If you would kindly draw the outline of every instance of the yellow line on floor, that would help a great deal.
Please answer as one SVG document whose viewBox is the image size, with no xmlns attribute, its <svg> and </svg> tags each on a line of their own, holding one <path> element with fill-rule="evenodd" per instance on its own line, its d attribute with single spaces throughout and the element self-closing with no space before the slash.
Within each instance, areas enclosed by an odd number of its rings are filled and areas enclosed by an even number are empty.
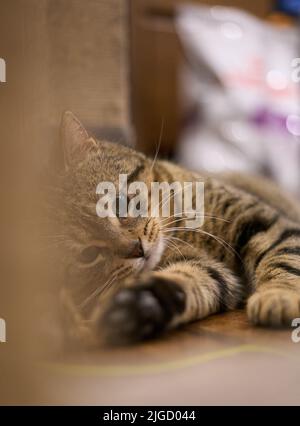
<svg viewBox="0 0 300 426">
<path fill-rule="evenodd" d="M 169 361 L 152 364 L 134 365 L 119 364 L 99 365 L 53 363 L 49 364 L 46 364 L 51 371 L 70 374 L 79 375 L 115 377 L 135 375 L 142 375 L 162 373 L 182 369 L 220 359 L 228 358 L 241 353 L 265 353 L 292 358 L 296 358 L 296 357 L 286 352 L 280 351 L 274 348 L 270 347 L 255 345 L 241 345 L 235 347 L 209 352 L 195 356 L 173 361 Z"/>
</svg>

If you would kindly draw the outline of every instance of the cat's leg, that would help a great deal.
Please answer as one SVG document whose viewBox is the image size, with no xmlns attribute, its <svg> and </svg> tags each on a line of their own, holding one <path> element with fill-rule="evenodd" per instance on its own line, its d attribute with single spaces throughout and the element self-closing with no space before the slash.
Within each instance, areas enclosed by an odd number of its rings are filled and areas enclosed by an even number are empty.
<svg viewBox="0 0 300 426">
<path fill-rule="evenodd" d="M 236 212 L 232 208 L 232 224 L 228 229 L 229 233 L 227 238 L 235 248 L 243 262 L 243 267 L 248 279 L 250 297 L 247 304 L 247 311 L 249 319 L 253 324 L 268 326 L 275 326 L 290 325 L 293 319 L 300 316 L 300 225 L 293 222 L 279 215 L 277 211 L 258 200 L 250 201 L 249 206 L 240 207 Z"/>
<path fill-rule="evenodd" d="M 248 317 L 252 323 L 260 325 L 273 326 L 291 325 L 291 321 L 295 318 L 300 317 L 300 224 L 289 220 L 284 214 L 287 205 L 282 205 L 281 213 L 276 209 L 264 203 L 261 199 L 245 193 L 236 194 L 231 190 L 223 188 L 214 192 L 216 209 L 213 213 L 229 221 L 226 225 L 216 221 L 214 229 L 208 229 L 208 231 L 224 239 L 233 247 L 237 256 L 235 262 L 230 254 L 225 253 L 224 260 L 231 267 L 238 266 L 243 276 L 247 277 L 247 292 L 250 297 L 247 306 Z"/>
<path fill-rule="evenodd" d="M 247 307 L 248 316 L 251 322 L 258 325 L 271 326 L 277 327 L 285 325 L 290 326 L 293 319 L 300 317 L 300 227 L 294 227 L 284 221 L 268 234 L 257 238 L 252 248 L 255 246 L 255 255 L 252 260 L 251 264 L 253 271 L 253 280 L 257 289 L 249 299 Z"/>
<path fill-rule="evenodd" d="M 241 287 L 236 277 L 221 263 L 210 258 L 204 252 L 203 255 L 180 257 L 174 260 L 167 266 L 158 271 L 141 276 L 139 280 L 130 284 L 118 292 L 114 297 L 105 313 L 101 318 L 100 327 L 105 330 L 107 339 L 119 343 L 137 341 L 154 336 L 164 331 L 218 312 L 236 308 L 243 298 Z"/>
</svg>

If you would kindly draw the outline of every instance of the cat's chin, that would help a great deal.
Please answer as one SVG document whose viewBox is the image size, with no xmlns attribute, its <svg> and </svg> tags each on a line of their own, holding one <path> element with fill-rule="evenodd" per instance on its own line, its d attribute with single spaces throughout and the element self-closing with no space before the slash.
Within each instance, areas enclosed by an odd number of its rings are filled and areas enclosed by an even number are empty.
<svg viewBox="0 0 300 426">
<path fill-rule="evenodd" d="M 150 249 L 147 257 L 138 260 L 138 268 L 140 272 L 146 272 L 154 269 L 158 264 L 159 263 L 163 253 L 165 247 L 163 238 L 160 236 L 158 236 L 156 241 Z"/>
</svg>

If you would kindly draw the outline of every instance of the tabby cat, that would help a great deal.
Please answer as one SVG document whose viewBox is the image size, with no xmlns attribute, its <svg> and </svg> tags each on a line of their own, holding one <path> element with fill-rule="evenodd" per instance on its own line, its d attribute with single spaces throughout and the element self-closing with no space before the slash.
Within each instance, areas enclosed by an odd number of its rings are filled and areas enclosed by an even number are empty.
<svg viewBox="0 0 300 426">
<path fill-rule="evenodd" d="M 57 216 L 62 227 L 66 275 L 61 297 L 68 334 L 73 338 L 121 343 L 129 343 L 153 337 L 183 324 L 246 305 L 249 322 L 257 325 L 273 327 L 290 326 L 293 318 L 300 317 L 300 210 L 298 204 L 269 182 L 256 178 L 248 178 L 244 176 L 205 177 L 166 161 L 153 161 L 136 150 L 117 144 L 91 138 L 73 113 L 65 112 L 62 122 L 62 136 L 65 158 L 65 170 L 59 181 L 60 206 Z M 111 181 L 117 185 L 120 173 L 129 175 L 129 181 L 144 181 L 149 188 L 151 182 L 200 181 L 205 182 L 205 218 L 203 226 L 198 229 L 185 228 L 183 218 L 174 217 L 98 218 L 95 207 L 98 200 L 96 188 L 100 181 Z"/>
</svg>

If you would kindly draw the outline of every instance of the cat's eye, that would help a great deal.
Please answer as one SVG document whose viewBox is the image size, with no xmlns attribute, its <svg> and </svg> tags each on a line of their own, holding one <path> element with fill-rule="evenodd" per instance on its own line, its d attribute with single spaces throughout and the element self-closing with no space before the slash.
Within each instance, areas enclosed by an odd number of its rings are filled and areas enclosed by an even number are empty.
<svg viewBox="0 0 300 426">
<path fill-rule="evenodd" d="M 88 265 L 94 262 L 98 257 L 101 251 L 101 248 L 97 246 L 89 246 L 82 250 L 78 258 L 79 262 L 85 265 Z"/>
</svg>

